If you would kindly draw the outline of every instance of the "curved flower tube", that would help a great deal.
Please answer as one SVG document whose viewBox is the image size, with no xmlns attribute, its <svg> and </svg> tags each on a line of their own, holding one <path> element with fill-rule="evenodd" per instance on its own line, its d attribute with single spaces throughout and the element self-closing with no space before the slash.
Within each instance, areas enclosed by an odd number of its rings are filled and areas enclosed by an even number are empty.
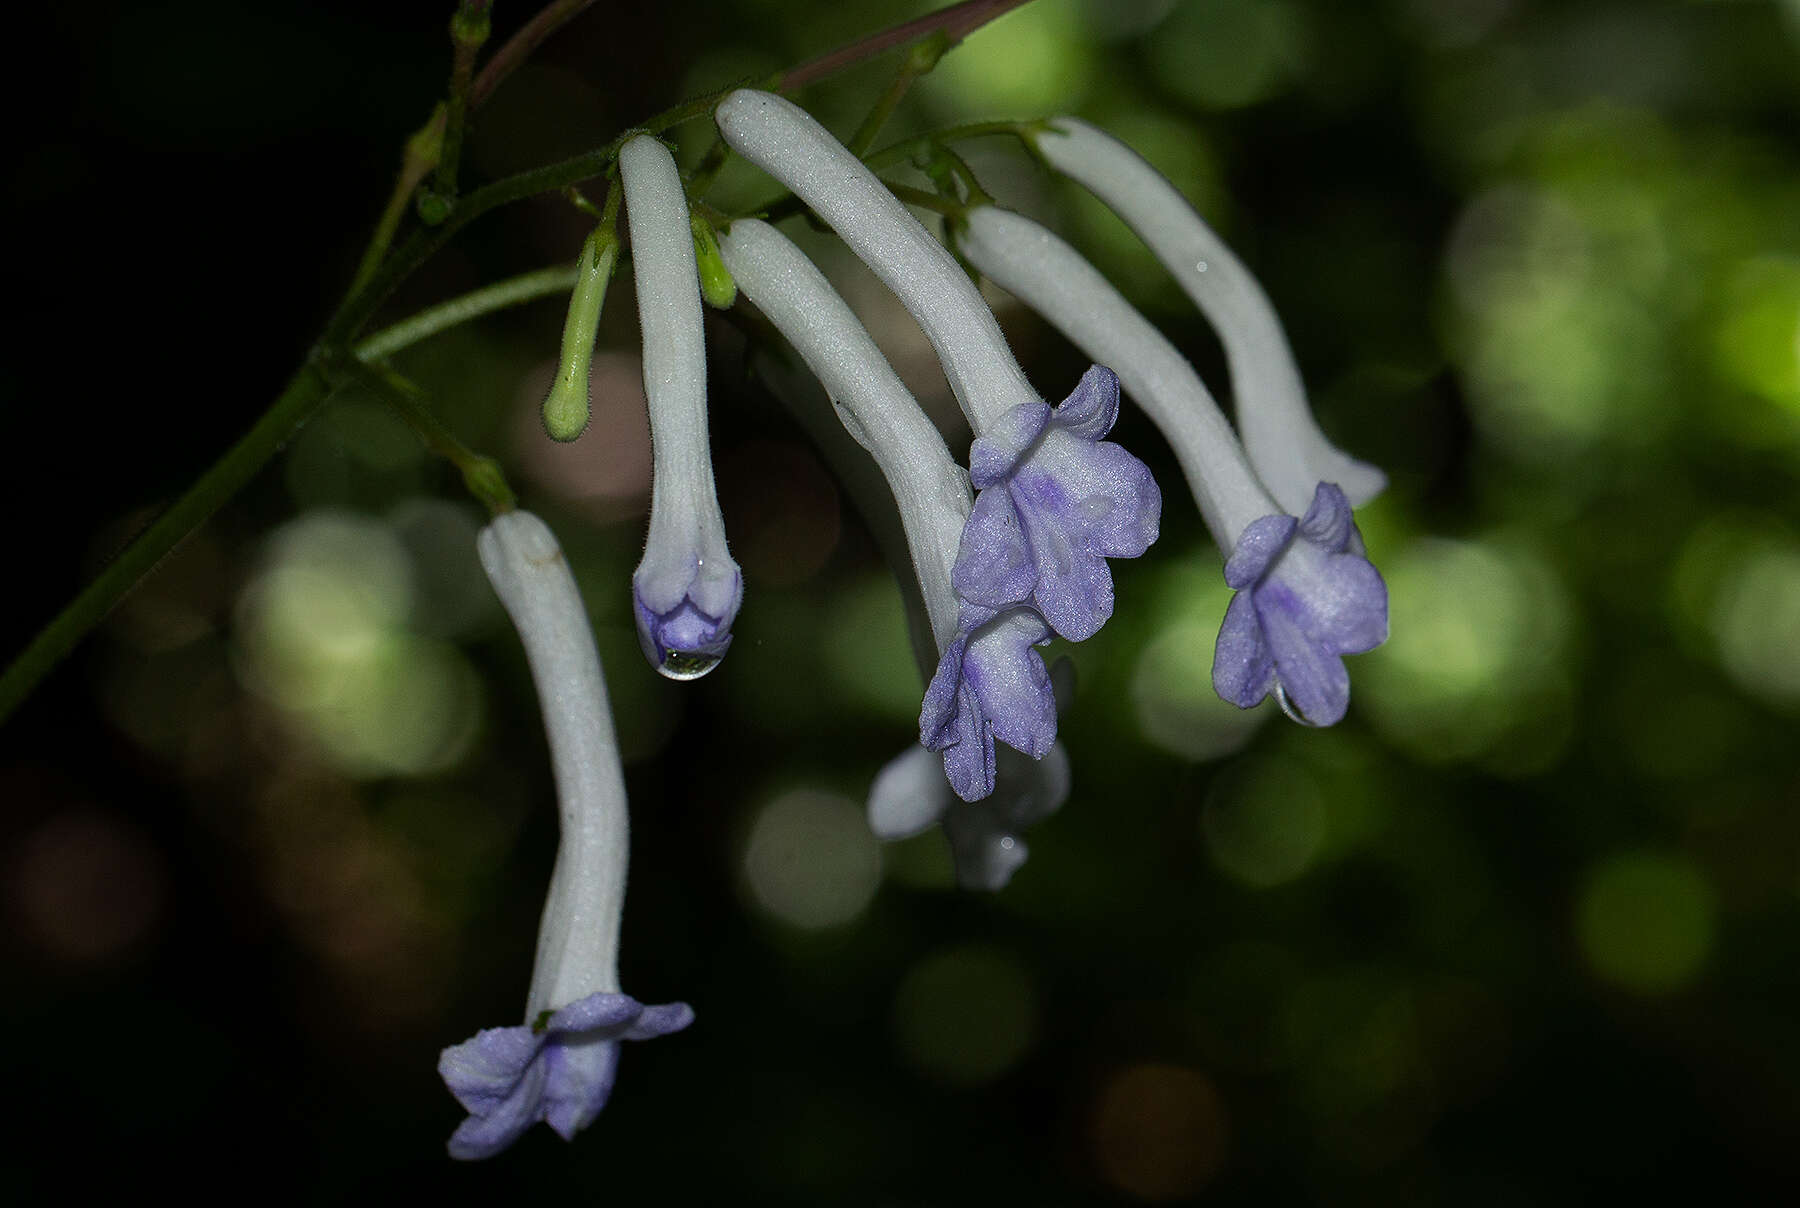
<svg viewBox="0 0 1800 1208">
<path fill-rule="evenodd" d="M 714 111 L 723 139 L 741 155 L 785 185 L 815 211 L 899 298 L 933 344 L 954 394 L 978 434 L 1017 406 L 1043 403 L 1013 358 L 993 314 L 967 276 L 940 244 L 860 160 L 800 107 L 772 93 L 741 89 L 730 94 Z"/>
<path fill-rule="evenodd" d="M 814 264 L 776 228 L 753 219 L 736 220 L 719 243 L 726 265 L 743 292 L 790 342 L 826 390 L 847 430 L 875 459 L 894 496 L 939 649 L 953 639 L 957 626 L 957 604 L 951 588 L 952 567 L 973 500 L 967 474 L 955 463 L 940 434 L 889 365 L 854 314 Z"/>
<path fill-rule="evenodd" d="M 478 537 L 481 564 L 520 634 L 542 706 L 559 801 L 561 840 L 540 928 L 535 965 L 524 1025 L 485 1029 L 469 1040 L 444 1050 L 438 1068 L 448 1087 L 470 1114 L 448 1142 L 453 1158 L 487 1158 L 505 1149 L 534 1122 L 543 1119 L 567 1140 L 594 1120 L 611 1093 L 621 1039 L 646 1039 L 682 1029 L 694 1018 L 686 1003 L 646 1006 L 619 991 L 617 949 L 628 858 L 628 818 L 622 770 L 596 646 L 573 576 L 551 531 L 533 514 L 516 510 L 496 518 Z"/>
<path fill-rule="evenodd" d="M 1039 313 L 1089 356 L 1118 365 L 1125 388 L 1161 429 L 1180 460 L 1209 528 L 1227 558 L 1226 581 L 1239 592 L 1229 607 L 1215 651 L 1214 684 L 1221 697 L 1246 708 L 1275 692 L 1291 716 L 1308 724 L 1329 725 L 1343 717 L 1350 688 L 1341 655 L 1364 652 L 1386 640 L 1387 604 L 1385 584 L 1363 553 L 1344 493 L 1336 484 L 1318 483 L 1304 521 L 1282 511 L 1250 468 L 1230 428 L 1188 362 L 1075 249 L 1028 219 L 989 205 L 972 210 L 958 236 L 960 248 L 981 271 Z"/>
<path fill-rule="evenodd" d="M 645 553 L 633 577 L 634 611 L 640 642 L 650 663 L 668 678 L 691 679 L 709 672 L 726 653 L 743 591 L 741 571 L 728 552 L 710 458 L 706 410 L 706 369 L 698 272 L 687 201 L 672 155 L 656 138 L 646 135 L 629 140 L 618 154 L 630 233 L 643 348 L 643 377 L 648 403 L 653 452 L 652 506 Z"/>
<path fill-rule="evenodd" d="M 959 633 L 959 603 L 951 579 L 972 506 L 968 477 L 954 462 L 944 442 L 843 300 L 811 261 L 774 228 L 754 220 L 739 220 L 720 242 L 726 264 L 744 293 L 789 340 L 825 387 L 847 429 L 874 457 L 894 495 L 944 668 L 960 669 L 970 637 Z M 1061 804 L 1068 790 L 1067 758 L 1054 740 L 1055 705 L 1039 655 L 1028 642 L 1009 653 L 1019 677 L 1038 685 L 1041 695 L 1023 694 L 1006 702 L 1008 715 L 990 715 L 972 694 L 955 738 L 937 744 L 943 762 L 917 747 L 890 764 L 908 769 L 903 785 L 884 770 L 870 796 L 870 827 L 883 838 L 904 837 L 941 821 L 951 838 L 960 881 L 971 887 L 998 888 L 1025 857 L 1015 831 Z M 1011 767 L 1003 752 L 996 762 L 993 740 L 1011 741 L 1016 735 L 1033 756 L 1046 756 L 1042 763 L 1022 759 L 998 780 L 994 771 Z M 988 798 L 978 809 L 951 797 L 946 777 L 956 778 L 959 797 Z M 989 819 L 1002 819 L 1008 829 L 1003 835 Z"/>
<path fill-rule="evenodd" d="M 1219 332 L 1226 354 L 1236 400 L 1236 417 L 1251 464 L 1283 510 L 1297 515 L 1309 506 L 1317 482 L 1337 482 L 1356 506 L 1368 501 L 1386 486 L 1381 470 L 1341 453 L 1320 431 L 1309 407 L 1303 382 L 1275 308 L 1256 279 L 1167 178 L 1123 143 L 1080 119 L 1060 116 L 1034 137 L 1034 147 L 1050 165 L 1079 182 L 1112 209 L 1138 234 Z"/>
<path fill-rule="evenodd" d="M 800 108 L 773 94 L 739 89 L 719 104 L 714 114 L 726 143 L 790 188 L 820 215 L 901 300 L 929 338 L 977 437 L 970 461 L 979 497 L 970 523 L 979 548 L 1010 547 L 1020 556 L 1003 580 L 991 580 L 972 559 L 955 586 L 981 583 L 984 610 L 1028 602 L 1041 606 L 1054 631 L 1072 641 L 1091 636 L 1112 613 L 1112 584 L 1104 557 L 1138 556 L 1155 539 L 1161 503 L 1148 470 L 1118 446 L 1100 443 L 1111 424 L 1052 424 L 1058 435 L 1040 442 L 1052 411 L 1025 380 L 991 312 L 956 262 L 859 159 Z M 1103 503 L 1119 518 L 1134 517 L 1143 540 L 1102 532 L 1082 507 Z M 1044 488 L 1029 512 L 1037 527 L 1024 529 L 1026 490 Z M 1086 399 L 1092 388 L 1086 378 L 1070 399 Z M 1046 576 L 1021 590 L 1022 574 Z"/>
</svg>

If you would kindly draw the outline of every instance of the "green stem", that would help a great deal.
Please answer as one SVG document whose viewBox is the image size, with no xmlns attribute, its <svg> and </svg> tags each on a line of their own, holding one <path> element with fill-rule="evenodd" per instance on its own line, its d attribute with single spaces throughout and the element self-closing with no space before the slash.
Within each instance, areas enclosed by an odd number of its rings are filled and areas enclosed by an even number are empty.
<svg viewBox="0 0 1800 1208">
<path fill-rule="evenodd" d="M 889 84 L 847 145 L 860 158 L 866 154 L 881 130 L 915 81 L 932 70 L 953 43 L 946 33 L 940 29 L 912 47 Z"/>
<path fill-rule="evenodd" d="M 958 201 L 904 185 L 890 182 L 883 182 L 896 197 L 905 203 L 929 209 L 952 218 L 960 218 L 969 208 Z"/>
<path fill-rule="evenodd" d="M 468 448 L 448 429 L 430 408 L 424 390 L 391 368 L 351 360 L 340 367 L 350 379 L 368 388 L 391 406 L 417 433 L 428 450 L 452 463 L 459 470 L 468 489 L 496 516 L 512 510 L 517 506 L 516 496 L 505 479 L 498 462 Z"/>
<path fill-rule="evenodd" d="M 158 563 L 248 481 L 333 393 L 332 386 L 316 364 L 305 364 L 259 421 L 43 628 L 0 676 L 0 721 L 8 717 L 45 676 Z"/>
<path fill-rule="evenodd" d="M 462 0 L 451 20 L 450 33 L 454 50 L 451 75 L 445 107 L 444 133 L 436 173 L 435 190 L 441 199 L 453 199 L 457 193 L 461 143 L 463 139 L 476 57 L 491 33 L 488 0 Z"/>
<path fill-rule="evenodd" d="M 445 108 L 441 103 L 426 124 L 407 139 L 400 169 L 381 216 L 360 261 L 349 290 L 351 295 L 360 290 L 374 274 L 391 245 L 417 188 L 427 178 L 438 159 L 445 121 Z"/>
<path fill-rule="evenodd" d="M 962 125 L 902 140 L 864 157 L 865 164 L 873 171 L 879 172 L 887 168 L 912 161 L 922 155 L 928 156 L 940 145 L 974 138 L 1001 135 L 1010 135 L 1028 143 L 1030 135 L 1044 127 L 1043 121 L 1019 121 L 997 120 Z"/>
<path fill-rule="evenodd" d="M 322 348 L 340 347 L 355 336 L 396 287 L 465 225 L 495 208 L 599 176 L 608 170 L 625 142 L 643 132 L 658 134 L 674 126 L 709 115 L 718 102 L 740 84 L 695 98 L 656 114 L 640 126 L 621 133 L 601 148 L 496 181 L 461 198 L 440 225 L 418 230 L 393 253 L 362 289 L 346 299 L 328 323 L 318 345 Z"/>
<path fill-rule="evenodd" d="M 577 275 L 577 265 L 570 264 L 542 268 L 494 283 L 423 310 L 372 335 L 355 346 L 356 355 L 365 361 L 378 360 L 445 330 L 493 312 L 543 297 L 565 293 L 573 289 Z"/>
</svg>

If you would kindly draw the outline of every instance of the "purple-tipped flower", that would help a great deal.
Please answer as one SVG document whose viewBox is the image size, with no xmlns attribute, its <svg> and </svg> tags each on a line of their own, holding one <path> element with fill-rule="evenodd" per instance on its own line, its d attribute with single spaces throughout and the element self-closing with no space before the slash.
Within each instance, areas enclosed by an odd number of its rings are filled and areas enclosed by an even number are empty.
<svg viewBox="0 0 1800 1208">
<path fill-rule="evenodd" d="M 469 1115 L 447 1143 L 452 1158 L 484 1159 L 505 1150 L 532 1124 L 542 1120 L 568 1141 L 594 1121 L 607 1102 L 614 1084 L 621 1041 L 651 1039 L 684 1029 L 694 1020 L 691 1008 L 682 1003 L 647 1006 L 622 993 L 595 992 L 531 1024 L 487 1029 L 442 1053 L 437 1070 Z"/>
<path fill-rule="evenodd" d="M 1093 635 L 1113 613 L 1113 584 L 1105 558 L 1141 556 L 1158 535 L 1161 495 L 1145 465 L 1118 445 L 1102 440 L 1118 416 L 1118 377 L 1098 364 L 1087 371 L 1069 397 L 1055 409 L 1040 402 L 1017 406 L 974 442 L 971 451 L 971 481 L 979 491 L 952 575 L 956 591 L 968 603 L 995 611 L 1022 604 L 1035 608 L 1058 635 L 1077 642 Z"/>
<path fill-rule="evenodd" d="M 1227 578 L 1240 591 L 1230 608 L 1215 654 L 1214 682 L 1222 697 L 1249 708 L 1274 689 L 1293 716 L 1312 724 L 1330 724 L 1343 716 L 1349 685 L 1339 655 L 1370 649 L 1386 638 L 1386 590 L 1356 536 L 1345 494 L 1336 484 L 1315 482 L 1306 521 L 1297 521 L 1271 497 L 1203 383 L 1176 349 L 1070 246 L 1026 217 L 984 205 L 969 213 L 957 236 L 964 252 L 979 269 L 1047 318 L 1088 356 L 1120 367 L 1124 388 L 1161 429 L 1185 470 L 1204 519 L 1228 559 Z M 1285 479 L 1303 471 L 1315 447 L 1290 427 L 1288 444 L 1265 443 L 1265 457 L 1282 456 Z"/>
<path fill-rule="evenodd" d="M 469 1115 L 448 1143 L 453 1158 L 476 1159 L 494 1156 L 540 1119 L 567 1138 L 593 1121 L 611 1094 L 620 1040 L 650 1038 L 685 1028 L 694 1016 L 686 1003 L 646 1006 L 619 991 L 617 951 L 629 846 L 627 806 L 620 758 L 591 627 L 570 568 L 553 534 L 536 516 L 517 510 L 494 519 L 477 540 L 481 564 L 519 631 L 543 710 L 558 795 L 561 838 L 540 929 L 524 1025 L 487 1029 L 442 1053 L 438 1071 Z"/>
<path fill-rule="evenodd" d="M 1056 703 L 1048 672 L 1034 646 L 1048 642 L 1051 632 L 1040 615 L 1030 608 L 1014 608 L 984 621 L 965 613 L 962 629 L 945 649 L 924 698 L 920 720 L 920 742 L 928 749 L 943 753 L 945 772 L 954 790 L 967 802 L 992 794 L 995 786 L 995 739 L 1037 760 L 1049 753 L 1056 734 Z"/>
<path fill-rule="evenodd" d="M 652 136 L 638 136 L 625 144 L 618 159 L 630 233 L 643 348 L 643 378 L 648 402 L 653 452 L 652 507 L 644 557 L 633 576 L 634 614 L 644 654 L 658 671 L 674 679 L 692 679 L 708 672 L 726 652 L 743 590 L 741 572 L 728 551 L 710 461 L 706 408 L 706 373 L 699 280 L 686 195 L 670 151 Z"/>
<path fill-rule="evenodd" d="M 1369 651 L 1387 639 L 1387 593 L 1383 579 L 1362 553 L 1346 495 L 1334 484 L 1320 483 L 1304 518 L 1274 514 L 1255 521 L 1243 531 L 1225 566 L 1226 583 L 1236 590 L 1217 640 L 1213 673 L 1215 690 L 1225 699 L 1247 709 L 1274 691 L 1290 716 L 1309 725 L 1332 725 L 1342 718 L 1348 705 L 1349 679 L 1341 655 Z"/>
</svg>

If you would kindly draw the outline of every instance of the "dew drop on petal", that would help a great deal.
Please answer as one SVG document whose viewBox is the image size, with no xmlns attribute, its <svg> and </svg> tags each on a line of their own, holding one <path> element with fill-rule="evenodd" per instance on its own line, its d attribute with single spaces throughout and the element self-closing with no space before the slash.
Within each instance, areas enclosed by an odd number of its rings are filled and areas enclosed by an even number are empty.
<svg viewBox="0 0 1800 1208">
<path fill-rule="evenodd" d="M 699 678 L 710 672 L 722 659 L 717 655 L 669 650 L 661 663 L 655 669 L 666 678 L 678 681 L 687 681 Z"/>
<path fill-rule="evenodd" d="M 1284 685 L 1278 680 L 1275 687 L 1274 694 L 1281 709 L 1287 717 L 1298 724 L 1313 728 L 1320 728 L 1320 724 L 1312 721 L 1291 701 L 1286 692 Z"/>
</svg>

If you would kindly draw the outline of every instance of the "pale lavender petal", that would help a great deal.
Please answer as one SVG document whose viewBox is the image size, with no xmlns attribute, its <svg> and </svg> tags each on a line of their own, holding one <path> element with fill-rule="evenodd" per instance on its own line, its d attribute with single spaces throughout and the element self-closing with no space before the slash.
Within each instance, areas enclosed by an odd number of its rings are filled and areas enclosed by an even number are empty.
<svg viewBox="0 0 1800 1208">
<path fill-rule="evenodd" d="M 997 611 L 1028 599 L 1035 587 L 1037 575 L 1018 512 L 1009 493 L 1003 489 L 985 490 L 978 496 L 961 535 L 958 553 L 952 572 L 952 585 L 961 599 Z"/>
<path fill-rule="evenodd" d="M 1109 441 L 1081 446 L 1083 492 L 1077 499 L 1089 551 L 1110 558 L 1141 557 L 1159 536 L 1161 494 L 1147 466 L 1122 447 Z"/>
<path fill-rule="evenodd" d="M 702 575 L 696 567 L 684 586 L 677 587 L 672 603 L 662 603 L 672 595 L 667 583 L 653 581 L 641 573 L 633 578 L 634 614 L 641 647 L 651 664 L 673 678 L 693 678 L 712 668 L 725 654 L 733 639 L 730 629 L 742 600 L 742 578 L 735 568 L 723 576 Z"/>
<path fill-rule="evenodd" d="M 1094 364 L 1085 373 L 1069 396 L 1055 410 L 1051 422 L 1073 435 L 1087 441 L 1098 441 L 1112 429 L 1119 412 L 1119 378 L 1110 368 Z"/>
<path fill-rule="evenodd" d="M 571 1003 L 550 1015 L 541 1030 L 552 1035 L 586 1032 L 601 1029 L 614 1029 L 630 1025 L 644 1009 L 643 1005 L 627 994 L 597 992 Z"/>
<path fill-rule="evenodd" d="M 1259 518 L 1244 529 L 1224 568 L 1224 577 L 1229 587 L 1243 589 L 1261 578 L 1292 541 L 1297 525 L 1295 518 L 1284 513 Z"/>
<path fill-rule="evenodd" d="M 1053 412 L 1039 404 L 1015 407 L 975 442 L 971 450 L 971 482 L 980 490 L 959 550 L 952 581 L 962 599 L 993 609 L 1022 603 L 1038 609 L 1059 636 L 1080 641 L 1096 632 L 1113 613 L 1113 585 L 1106 557 L 1138 557 L 1157 538 L 1161 497 L 1147 466 L 1117 445 L 1101 441 L 1118 414 L 1118 382 L 1111 370 L 1094 365 L 1066 401 Z"/>
<path fill-rule="evenodd" d="M 921 708 L 920 739 L 925 748 L 942 753 L 946 777 L 965 802 L 985 798 L 995 787 L 995 737 L 1036 757 L 1045 753 L 1055 738 L 1056 715 L 1053 686 L 1033 643 L 1048 641 L 1049 630 L 1031 609 L 1015 609 L 976 626 L 965 617 L 965 627 L 944 651 Z"/>
<path fill-rule="evenodd" d="M 1341 658 L 1300 626 L 1300 611 L 1292 596 L 1263 587 L 1254 592 L 1257 615 L 1273 655 L 1278 681 L 1290 704 L 1309 725 L 1328 726 L 1342 719 L 1347 709 L 1350 678 Z"/>
<path fill-rule="evenodd" d="M 694 1019 L 694 1012 L 686 1002 L 645 1006 L 635 1021 L 622 1032 L 622 1039 L 637 1041 L 657 1038 L 682 1030 L 691 1025 Z"/>
<path fill-rule="evenodd" d="M 1240 591 L 1230 602 L 1216 642 L 1212 673 L 1215 691 L 1223 699 L 1242 708 L 1250 708 L 1261 702 L 1274 687 L 1275 669 L 1272 653 L 1264 636 L 1249 591 Z"/>
<path fill-rule="evenodd" d="M 991 725 L 994 737 L 1035 759 L 1044 757 L 1055 738 L 1057 716 L 1054 694 L 1046 667 L 1032 646 L 1048 639 L 1048 630 L 1034 612 L 1017 609 L 976 632 L 964 660 L 964 676 Z"/>
<path fill-rule="evenodd" d="M 1020 405 L 1007 412 L 972 443 L 970 453 L 971 483 L 978 491 L 1002 481 L 1010 475 L 1049 422 L 1052 414 L 1049 405 L 1039 402 Z"/>
<path fill-rule="evenodd" d="M 962 689 L 962 662 L 970 637 L 966 629 L 958 635 L 944 651 L 922 702 L 920 722 L 920 742 L 930 750 L 941 751 L 958 738 L 950 729 L 959 712 L 959 695 Z"/>
<path fill-rule="evenodd" d="M 972 688 L 963 683 L 958 692 L 958 712 L 955 719 L 952 742 L 941 748 L 945 775 L 953 790 L 965 801 L 978 800 L 992 793 L 995 783 L 996 748 L 992 728 L 982 716 L 978 700 Z"/>
<path fill-rule="evenodd" d="M 479 1160 L 494 1156 L 507 1148 L 542 1115 L 540 1109 L 548 1070 L 541 1060 L 533 1060 L 528 1064 L 507 1096 L 484 1111 L 472 1114 L 459 1125 L 446 1143 L 449 1156 L 459 1160 Z"/>
<path fill-rule="evenodd" d="M 442 1050 L 438 1070 L 447 1087 L 466 1110 L 484 1114 L 498 1108 L 516 1089 L 526 1069 L 542 1047 L 543 1038 L 523 1025 L 484 1029 L 468 1040 Z"/>
<path fill-rule="evenodd" d="M 1387 590 L 1378 570 L 1364 557 L 1348 554 L 1329 556 L 1323 577 L 1326 588 L 1309 601 L 1309 624 L 1318 639 L 1339 654 L 1363 653 L 1381 645 L 1388 637 L 1388 605 Z"/>
<path fill-rule="evenodd" d="M 1221 627 L 1213 668 L 1214 689 L 1226 700 L 1247 709 L 1275 691 L 1290 714 L 1310 725 L 1333 725 L 1346 714 L 1350 684 L 1342 655 L 1371 650 L 1387 638 L 1387 591 L 1380 575 L 1364 555 L 1345 494 L 1331 483 L 1320 483 L 1304 519 L 1281 514 L 1261 517 L 1245 528 L 1225 567 L 1226 582 L 1237 590 Z"/>
<path fill-rule="evenodd" d="M 541 1112 L 543 1120 L 565 1140 L 572 1140 L 577 1132 L 593 1122 L 608 1101 L 616 1076 L 620 1046 L 616 1039 L 585 1038 L 578 1040 L 565 1040 L 547 1046 L 543 1059 L 547 1070 Z"/>
<path fill-rule="evenodd" d="M 541 1030 L 528 1025 L 484 1030 L 468 1041 L 444 1050 L 439 1063 L 440 1076 L 471 1116 L 458 1127 L 448 1144 L 451 1156 L 461 1159 L 487 1158 L 505 1149 L 534 1122 L 544 1120 L 567 1140 L 594 1120 L 609 1098 L 616 1072 L 619 1040 L 648 1039 L 682 1029 L 692 1022 L 694 1012 L 684 1003 L 645 1006 L 628 995 L 599 992 L 572 1003 L 551 1014 Z"/>
<path fill-rule="evenodd" d="M 1350 533 L 1353 527 L 1352 510 L 1348 499 L 1337 484 L 1322 482 L 1317 485 L 1312 502 L 1300 523 L 1300 530 L 1303 536 L 1314 544 L 1333 553 L 1343 553 L 1348 546 Z"/>
</svg>

